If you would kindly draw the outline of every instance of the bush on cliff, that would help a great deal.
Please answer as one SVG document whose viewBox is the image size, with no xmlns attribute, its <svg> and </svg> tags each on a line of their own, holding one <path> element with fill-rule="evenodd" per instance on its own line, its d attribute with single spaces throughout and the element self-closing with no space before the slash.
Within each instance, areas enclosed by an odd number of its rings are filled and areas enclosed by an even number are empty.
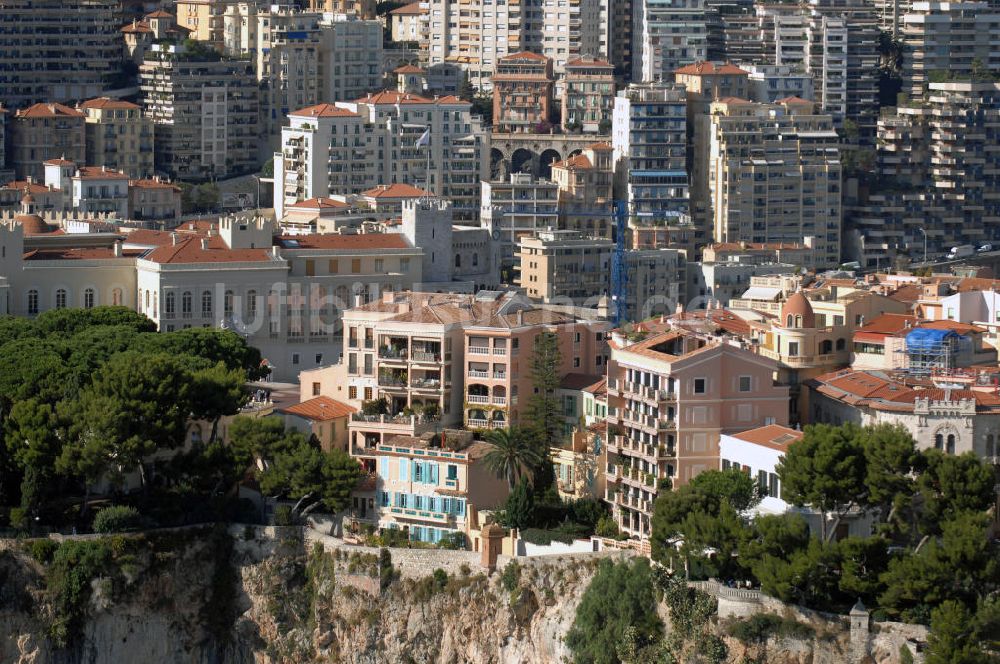
<svg viewBox="0 0 1000 664">
<path fill-rule="evenodd" d="M 139 525 L 140 517 L 138 510 L 131 506 L 121 505 L 115 505 L 101 509 L 95 516 L 93 523 L 93 528 L 96 533 L 107 534 L 129 530 L 135 528 Z"/>
</svg>

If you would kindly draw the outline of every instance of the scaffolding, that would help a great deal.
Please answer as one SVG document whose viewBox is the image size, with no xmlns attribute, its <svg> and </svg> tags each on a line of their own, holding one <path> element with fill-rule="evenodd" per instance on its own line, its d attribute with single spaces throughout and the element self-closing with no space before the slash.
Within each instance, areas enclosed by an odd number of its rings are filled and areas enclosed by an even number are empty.
<svg viewBox="0 0 1000 664">
<path fill-rule="evenodd" d="M 914 328 L 906 336 L 903 352 L 907 355 L 906 370 L 912 374 L 924 376 L 952 371 L 958 367 L 960 356 L 964 351 L 971 349 L 971 339 L 961 335 L 952 330 L 924 328 Z"/>
</svg>

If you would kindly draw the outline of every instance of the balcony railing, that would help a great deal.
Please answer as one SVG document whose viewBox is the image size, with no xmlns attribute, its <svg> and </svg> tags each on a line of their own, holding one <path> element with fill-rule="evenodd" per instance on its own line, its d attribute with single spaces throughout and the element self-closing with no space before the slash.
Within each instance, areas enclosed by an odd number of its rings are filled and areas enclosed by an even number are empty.
<svg viewBox="0 0 1000 664">
<path fill-rule="evenodd" d="M 478 428 L 501 429 L 507 426 L 507 421 L 497 421 L 482 419 L 473 419 L 471 418 L 466 420 L 468 428 Z"/>
<path fill-rule="evenodd" d="M 468 403 L 479 404 L 488 404 L 490 401 L 490 397 L 483 395 L 469 395 L 465 398 Z"/>
<path fill-rule="evenodd" d="M 419 378 L 411 381 L 411 387 L 419 389 L 436 389 L 440 388 L 442 383 L 440 379 L 425 378 L 419 379 Z"/>
<path fill-rule="evenodd" d="M 490 372 L 486 371 L 476 370 L 470 369 L 467 375 L 471 378 L 487 378 L 490 376 Z"/>
<path fill-rule="evenodd" d="M 475 354 L 486 355 L 490 353 L 490 348 L 487 346 L 469 346 L 469 354 Z"/>
<path fill-rule="evenodd" d="M 387 347 L 380 347 L 378 353 L 378 357 L 382 359 L 407 359 L 407 350 L 403 349 Z M 356 345 L 351 346 L 356 348 Z"/>
<path fill-rule="evenodd" d="M 505 406 L 507 402 L 507 401 L 506 397 L 502 397 L 496 396 L 498 397 L 493 397 L 493 403 L 494 405 Z"/>
<path fill-rule="evenodd" d="M 412 354 L 412 361 L 417 362 L 424 362 L 435 363 L 440 362 L 441 358 L 440 354 L 431 352 L 421 351 L 414 351 Z"/>
</svg>

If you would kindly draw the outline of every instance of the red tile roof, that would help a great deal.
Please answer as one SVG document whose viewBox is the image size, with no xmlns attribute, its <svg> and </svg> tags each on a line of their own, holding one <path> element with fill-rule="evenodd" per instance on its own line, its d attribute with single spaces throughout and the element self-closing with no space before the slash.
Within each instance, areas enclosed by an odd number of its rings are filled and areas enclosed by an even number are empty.
<svg viewBox="0 0 1000 664">
<path fill-rule="evenodd" d="M 583 170 L 592 169 L 593 165 L 588 157 L 582 154 L 576 155 L 565 160 L 551 164 L 551 168 L 564 168 L 570 170 L 574 170 L 579 169 Z"/>
<path fill-rule="evenodd" d="M 357 103 L 361 103 L 377 105 L 415 104 L 429 104 L 434 103 L 434 100 L 410 93 L 405 93 L 397 91 L 384 90 L 380 92 L 370 93 L 364 97 L 359 98 L 354 101 Z"/>
<path fill-rule="evenodd" d="M 727 104 L 750 104 L 755 103 L 749 100 L 733 96 L 727 96 L 729 97 L 724 97 L 718 100 L 720 103 Z"/>
<path fill-rule="evenodd" d="M 560 389 L 573 390 L 581 391 L 587 388 L 595 385 L 603 379 L 601 375 L 596 375 L 580 373 L 567 373 L 562 379 L 559 385 Z"/>
<path fill-rule="evenodd" d="M 360 117 L 359 114 L 332 104 L 323 103 L 311 106 L 294 111 L 288 114 L 289 116 L 304 117 Z"/>
<path fill-rule="evenodd" d="M 420 15 L 428 13 L 428 8 L 420 6 L 421 2 L 414 2 L 390 11 L 389 14 L 394 15 Z"/>
<path fill-rule="evenodd" d="M 124 249 L 121 256 L 115 256 L 111 247 L 85 247 L 80 248 L 38 249 L 24 253 L 24 260 L 88 260 L 130 258 L 137 258 L 148 250 L 142 249 Z"/>
<path fill-rule="evenodd" d="M 73 177 L 78 177 L 82 179 L 127 179 L 127 174 L 102 167 L 84 166 L 79 168 L 77 174 Z"/>
<path fill-rule="evenodd" d="M 174 19 L 175 17 L 174 15 L 162 10 L 157 10 L 145 15 L 145 18 L 169 18 Z"/>
<path fill-rule="evenodd" d="M 869 322 L 855 332 L 855 339 L 861 341 L 865 340 L 872 341 L 883 341 L 886 336 L 895 335 L 916 325 L 917 321 L 917 316 L 901 314 L 884 313 Z"/>
<path fill-rule="evenodd" d="M 510 54 L 500 59 L 502 62 L 507 61 L 528 59 L 543 62 L 550 60 L 546 56 L 528 51 L 521 51 L 516 53 Z"/>
<path fill-rule="evenodd" d="M 202 249 L 202 237 L 191 237 L 180 239 L 177 243 L 158 247 L 145 256 L 146 260 L 161 264 L 222 263 L 243 262 L 267 262 L 272 260 L 270 252 L 266 249 L 229 249 L 220 237 L 216 236 L 208 239 L 208 248 Z"/>
<path fill-rule="evenodd" d="M 950 330 L 960 333 L 981 333 L 986 331 L 982 328 L 970 324 L 948 320 L 931 321 L 924 322 L 919 325 L 920 328 Z"/>
<path fill-rule="evenodd" d="M 408 64 L 399 67 L 393 70 L 393 73 L 402 74 L 423 74 L 426 72 L 419 67 L 412 65 Z"/>
<path fill-rule="evenodd" d="M 783 104 L 812 105 L 815 103 L 796 96 L 790 96 L 778 100 L 774 103 Z"/>
<path fill-rule="evenodd" d="M 348 204 L 334 199 L 321 197 L 317 197 L 297 202 L 289 206 L 290 208 L 315 210 L 318 209 L 345 208 L 351 207 Z"/>
<path fill-rule="evenodd" d="M 331 249 L 354 250 L 389 249 L 406 249 L 411 247 L 403 235 L 396 233 L 380 234 L 372 233 L 370 234 L 344 235 L 334 234 L 311 234 L 305 235 L 283 236 L 276 238 L 276 243 L 286 249 Z"/>
<path fill-rule="evenodd" d="M 362 192 L 362 196 L 373 198 L 403 198 L 426 197 L 434 196 L 434 194 L 425 190 L 403 183 L 397 183 L 389 185 L 380 185 L 372 189 Z"/>
<path fill-rule="evenodd" d="M 789 445 L 801 439 L 804 435 L 802 431 L 775 424 L 764 426 L 735 434 L 731 437 L 780 451 L 786 451 Z"/>
<path fill-rule="evenodd" d="M 72 166 L 75 166 L 75 162 L 62 158 L 55 158 L 53 159 L 45 160 L 42 165 Z"/>
<path fill-rule="evenodd" d="M 177 192 L 181 192 L 181 188 L 178 186 L 172 183 L 160 180 L 150 179 L 142 179 L 138 180 L 133 180 L 129 181 L 129 186 L 132 187 L 146 189 L 170 189 Z"/>
<path fill-rule="evenodd" d="M 16 117 L 37 118 L 55 117 L 59 116 L 70 117 L 84 117 L 84 113 L 62 104 L 54 103 L 37 103 L 25 109 L 16 111 Z"/>
<path fill-rule="evenodd" d="M 747 71 L 729 63 L 718 64 L 708 61 L 701 61 L 684 66 L 675 70 L 674 74 L 701 75 L 750 75 Z"/>
<path fill-rule="evenodd" d="M 599 58 L 581 57 L 570 61 L 565 64 L 565 67 L 597 67 L 613 69 L 613 65 L 605 60 Z"/>
<path fill-rule="evenodd" d="M 51 193 L 56 193 L 61 190 L 55 189 L 50 190 L 47 185 L 41 184 L 37 182 L 29 182 L 26 180 L 16 180 L 4 184 L 1 188 L 5 190 L 27 191 L 32 194 Z"/>
<path fill-rule="evenodd" d="M 596 142 L 586 146 L 586 149 L 597 151 L 613 151 L 613 147 L 610 143 L 606 142 Z"/>
<path fill-rule="evenodd" d="M 85 101 L 80 104 L 78 108 L 87 109 L 103 109 L 126 110 L 137 110 L 141 107 L 137 105 L 123 100 L 112 99 L 108 97 L 101 97 Z"/>
<path fill-rule="evenodd" d="M 284 413 L 294 415 L 316 421 L 327 421 L 346 417 L 358 410 L 347 404 L 338 401 L 326 396 L 319 396 L 279 410 Z"/>
</svg>

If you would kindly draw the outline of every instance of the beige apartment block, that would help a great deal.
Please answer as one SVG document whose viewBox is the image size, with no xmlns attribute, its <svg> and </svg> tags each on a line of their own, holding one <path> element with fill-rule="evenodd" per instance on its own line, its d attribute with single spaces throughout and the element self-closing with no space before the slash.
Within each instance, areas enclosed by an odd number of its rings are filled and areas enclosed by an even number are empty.
<svg viewBox="0 0 1000 664">
<path fill-rule="evenodd" d="M 554 79 L 551 59 L 536 53 L 524 51 L 499 59 L 492 79 L 493 87 L 493 114 L 495 131 L 501 133 L 533 133 L 551 119 Z"/>
<path fill-rule="evenodd" d="M 77 108 L 85 113 L 86 145 L 86 164 L 90 166 L 102 166 L 123 172 L 131 178 L 141 178 L 153 175 L 154 135 L 152 119 L 144 116 L 140 107 L 129 102 L 102 97 L 83 102 Z"/>
<path fill-rule="evenodd" d="M 553 163 L 551 167 L 552 179 L 558 187 L 559 228 L 565 230 L 577 230 L 589 236 L 610 239 L 614 225 L 613 191 L 614 173 L 613 147 L 608 143 L 595 143 L 586 147 L 577 155 L 562 161 Z"/>
<path fill-rule="evenodd" d="M 86 154 L 85 149 L 86 143 L 85 114 L 78 110 L 61 104 L 49 103 L 39 103 L 28 108 L 16 111 L 11 120 L 11 153 L 7 163 L 16 170 L 18 178 L 32 177 L 34 181 L 40 182 L 44 180 L 43 161 L 50 159 L 63 158 L 79 164 L 85 163 Z"/>
<path fill-rule="evenodd" d="M 610 134 L 615 94 L 614 67 L 605 60 L 590 56 L 583 56 L 566 63 L 563 84 L 561 121 L 564 131 L 590 133 Z"/>
<path fill-rule="evenodd" d="M 700 472 L 719 467 L 719 441 L 722 434 L 739 432 L 762 424 L 788 424 L 788 386 L 776 381 L 777 363 L 736 343 L 676 330 L 657 334 L 635 343 L 616 332 L 612 337 L 607 387 L 609 414 L 606 500 L 611 504 L 614 518 L 624 532 L 643 539 L 650 537 L 653 503 L 668 481 L 675 488 L 687 483 Z"/>
<path fill-rule="evenodd" d="M 777 104 L 760 104 L 730 97 L 711 104 L 711 137 L 708 175 L 715 242 L 786 243 L 806 242 L 814 251 L 815 267 L 834 267 L 840 263 L 842 213 L 841 206 L 841 170 L 839 138 L 830 115 L 817 113 L 814 103 L 795 98 L 783 99 Z"/>
</svg>

